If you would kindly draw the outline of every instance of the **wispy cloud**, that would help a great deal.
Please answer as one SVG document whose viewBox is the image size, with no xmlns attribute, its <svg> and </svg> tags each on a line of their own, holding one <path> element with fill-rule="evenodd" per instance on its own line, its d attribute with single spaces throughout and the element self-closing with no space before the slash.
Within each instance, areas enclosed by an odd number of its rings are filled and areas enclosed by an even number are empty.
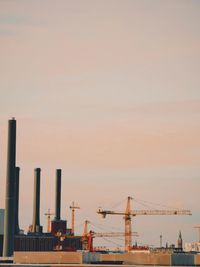
<svg viewBox="0 0 200 267">
<path fill-rule="evenodd" d="M 9 15 L 1 15 L 0 18 L 0 24 L 3 25 L 24 25 L 24 24 L 28 25 L 33 24 L 33 20 L 30 19 L 30 17 L 23 16 Z"/>
<path fill-rule="evenodd" d="M 16 35 L 16 32 L 15 31 L 6 29 L 1 29 L 0 27 L 0 36 L 5 37 L 12 37 Z"/>
</svg>

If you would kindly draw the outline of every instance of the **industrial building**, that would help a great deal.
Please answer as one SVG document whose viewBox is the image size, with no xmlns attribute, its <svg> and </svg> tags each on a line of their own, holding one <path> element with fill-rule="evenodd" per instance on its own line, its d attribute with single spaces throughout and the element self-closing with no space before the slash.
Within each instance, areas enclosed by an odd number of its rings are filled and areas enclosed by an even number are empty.
<svg viewBox="0 0 200 267">
<path fill-rule="evenodd" d="M 20 175 L 20 168 L 16 166 L 16 121 L 13 117 L 8 123 L 8 139 L 7 162 L 6 195 L 5 198 L 5 211 L 0 209 L 0 255 L 7 257 L 12 256 L 14 251 L 75 251 L 82 248 L 82 237 L 69 234 L 70 230 L 67 227 L 67 221 L 61 219 L 60 215 L 61 199 L 61 176 L 62 172 L 60 168 L 56 170 L 55 197 L 55 218 L 50 223 L 50 227 L 51 231 L 48 233 L 43 233 L 43 228 L 40 224 L 40 192 L 41 170 L 40 168 L 35 168 L 34 173 L 34 188 L 33 211 L 33 220 L 28 233 L 26 234 L 19 228 L 19 197 Z"/>
<path fill-rule="evenodd" d="M 19 230 L 19 226 L 15 225 L 15 229 L 18 229 L 15 234 L 14 243 L 14 251 L 74 251 L 82 249 L 82 237 L 78 236 L 74 236 L 68 235 L 69 229 L 67 229 L 67 221 L 61 219 L 60 215 L 61 199 L 61 169 L 56 169 L 55 198 L 55 215 L 54 219 L 50 223 L 50 232 L 46 233 L 43 232 L 43 228 L 40 224 L 40 191 L 41 171 L 40 167 L 34 170 L 34 186 L 33 209 L 33 220 L 31 225 L 27 234 L 21 234 Z M 15 213 L 15 222 L 18 222 L 18 213 Z M 15 202 L 18 203 L 18 201 Z"/>
<path fill-rule="evenodd" d="M 187 242 L 189 243 L 185 243 L 185 248 L 183 249 L 187 252 L 194 252 L 199 253 L 200 251 L 200 242 L 189 242 L 191 243 Z"/>
</svg>

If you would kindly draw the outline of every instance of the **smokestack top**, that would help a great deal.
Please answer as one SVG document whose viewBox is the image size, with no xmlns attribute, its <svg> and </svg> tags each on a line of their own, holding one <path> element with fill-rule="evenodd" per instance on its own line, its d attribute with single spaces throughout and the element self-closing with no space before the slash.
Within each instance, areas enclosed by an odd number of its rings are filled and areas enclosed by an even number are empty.
<svg viewBox="0 0 200 267">
<path fill-rule="evenodd" d="M 61 174 L 62 170 L 63 169 L 56 169 L 56 172 L 60 174 Z"/>
</svg>

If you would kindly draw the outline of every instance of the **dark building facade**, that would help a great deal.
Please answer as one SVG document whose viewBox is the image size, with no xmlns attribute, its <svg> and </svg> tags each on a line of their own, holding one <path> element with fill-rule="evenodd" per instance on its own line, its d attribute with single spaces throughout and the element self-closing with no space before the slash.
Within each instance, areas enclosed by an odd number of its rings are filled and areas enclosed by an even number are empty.
<svg viewBox="0 0 200 267">
<path fill-rule="evenodd" d="M 14 251 L 53 251 L 55 243 L 55 237 L 51 236 L 43 235 L 17 235 L 19 236 L 15 236 Z"/>
</svg>

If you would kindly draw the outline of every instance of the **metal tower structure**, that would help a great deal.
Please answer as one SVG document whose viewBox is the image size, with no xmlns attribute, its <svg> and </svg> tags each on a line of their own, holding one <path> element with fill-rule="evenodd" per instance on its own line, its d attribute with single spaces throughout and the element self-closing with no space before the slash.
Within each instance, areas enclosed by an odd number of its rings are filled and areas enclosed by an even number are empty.
<svg viewBox="0 0 200 267">
<path fill-rule="evenodd" d="M 71 207 L 70 205 L 70 209 L 72 210 L 72 235 L 74 235 L 75 231 L 75 209 L 80 209 L 80 207 L 79 206 L 75 206 L 75 204 L 73 200 Z"/>
<path fill-rule="evenodd" d="M 160 210 L 156 209 L 152 210 L 131 210 L 131 203 L 132 197 L 129 196 L 127 200 L 127 204 L 125 212 L 120 212 L 105 210 L 99 209 L 97 212 L 97 213 L 102 215 L 103 219 L 104 217 L 105 219 L 106 215 L 119 215 L 124 216 L 125 222 L 125 251 L 129 251 L 131 249 L 132 245 L 132 231 L 131 220 L 132 216 L 145 215 L 192 215 L 190 210 L 183 210 L 179 209 L 169 210 Z"/>
</svg>

